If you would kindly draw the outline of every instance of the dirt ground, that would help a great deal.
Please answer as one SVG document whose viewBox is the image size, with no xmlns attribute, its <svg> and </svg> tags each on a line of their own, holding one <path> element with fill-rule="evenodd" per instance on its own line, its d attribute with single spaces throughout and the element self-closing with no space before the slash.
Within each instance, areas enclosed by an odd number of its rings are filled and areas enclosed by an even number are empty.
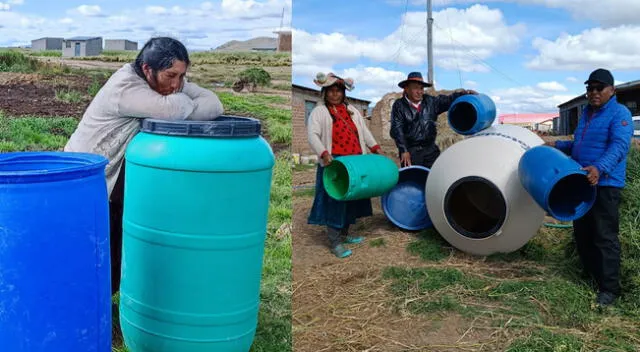
<svg viewBox="0 0 640 352">
<path fill-rule="evenodd" d="M 34 74 L 0 73 L 0 109 L 8 115 L 17 116 L 27 116 L 31 115 L 44 116 L 68 116 L 80 118 L 90 101 L 88 97 L 83 101 L 76 103 L 70 103 L 62 102 L 56 99 L 56 90 L 64 90 L 69 89 L 86 92 L 92 81 L 90 77 L 80 76 L 50 77 Z"/>
<path fill-rule="evenodd" d="M 513 276 L 518 269 L 512 265 L 504 267 L 497 263 L 486 264 L 483 260 L 452 249 L 452 255 L 445 261 L 437 264 L 425 262 L 407 251 L 407 246 L 417 239 L 416 233 L 403 231 L 388 221 L 382 211 L 379 198 L 372 199 L 373 216 L 359 220 L 350 232 L 366 238 L 365 243 L 348 246 L 354 252 L 349 258 L 338 259 L 328 251 L 325 227 L 306 224 L 314 196 L 308 192 L 304 195 L 297 192 L 311 189 L 315 182 L 315 167 L 308 167 L 293 173 L 294 196 L 293 207 L 293 316 L 294 350 L 303 352 L 330 351 L 485 351 L 502 350 L 506 345 L 506 339 L 495 332 L 495 328 L 454 313 L 415 315 L 398 309 L 397 299 L 389 291 L 389 282 L 382 277 L 383 270 L 389 266 L 410 267 L 423 267 L 428 266 L 464 268 L 468 271 L 483 273 L 495 273 L 500 276 Z M 386 148 L 385 155 L 396 160 L 393 148 Z M 384 240 L 384 246 L 375 247 L 368 243 Z M 544 137 L 545 141 L 567 137 Z"/>
<path fill-rule="evenodd" d="M 392 303 L 395 299 L 388 290 L 389 283 L 382 278 L 383 269 L 390 266 L 411 267 L 423 267 L 429 265 L 407 251 L 407 245 L 416 239 L 415 234 L 398 229 L 387 220 L 380 207 L 379 199 L 373 199 L 374 215 L 358 221 L 351 233 L 366 237 L 365 243 L 349 246 L 353 251 L 352 256 L 339 260 L 328 251 L 324 227 L 307 225 L 306 221 L 313 201 L 313 196 L 294 196 L 293 209 L 293 316 L 294 350 L 303 352 L 336 351 L 439 351 L 480 350 L 484 344 L 492 342 L 491 331 L 472 327 L 473 321 L 451 313 L 443 315 L 417 316 L 397 310 Z M 294 187 L 313 185 L 315 169 L 294 172 Z M 447 262 L 451 265 L 468 265 L 478 260 L 458 255 Z M 385 245 L 377 247 L 369 245 L 370 241 L 382 239 Z"/>
</svg>

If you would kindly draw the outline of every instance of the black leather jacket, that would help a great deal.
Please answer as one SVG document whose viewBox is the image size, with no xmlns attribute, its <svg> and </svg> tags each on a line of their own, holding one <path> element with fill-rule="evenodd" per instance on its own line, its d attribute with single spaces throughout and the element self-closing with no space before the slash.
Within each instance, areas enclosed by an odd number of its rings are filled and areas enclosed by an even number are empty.
<svg viewBox="0 0 640 352">
<path fill-rule="evenodd" d="M 433 96 L 425 94 L 421 102 L 420 111 L 416 111 L 407 100 L 406 95 L 396 100 L 392 106 L 391 117 L 390 135 L 394 140 L 400 153 L 407 152 L 409 148 L 419 146 L 428 147 L 435 144 L 437 129 L 436 123 L 438 115 L 448 110 L 455 99 L 465 94 L 462 92 L 457 92 L 450 95 L 443 95 Z"/>
</svg>

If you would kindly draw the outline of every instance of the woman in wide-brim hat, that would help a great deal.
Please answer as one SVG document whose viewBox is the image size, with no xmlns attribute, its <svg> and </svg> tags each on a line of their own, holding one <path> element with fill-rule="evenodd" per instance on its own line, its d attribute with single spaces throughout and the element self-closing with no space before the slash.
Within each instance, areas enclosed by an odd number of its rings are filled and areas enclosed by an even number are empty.
<svg viewBox="0 0 640 352">
<path fill-rule="evenodd" d="M 369 151 L 373 153 L 381 153 L 380 147 L 366 125 L 360 112 L 346 102 L 346 90 L 351 91 L 354 87 L 353 79 L 348 78 L 344 79 L 331 73 L 325 74 L 319 72 L 313 82 L 321 88 L 321 94 L 324 103 L 317 106 L 311 112 L 307 126 L 309 142 L 312 150 L 320 157 L 317 170 L 314 202 L 308 220 L 309 224 L 327 226 L 327 233 L 331 252 L 338 257 L 343 258 L 349 256 L 352 252 L 343 245 L 363 242 L 363 238 L 349 235 L 349 227 L 359 218 L 372 215 L 371 199 L 351 201 L 339 201 L 330 197 L 325 190 L 322 177 L 324 168 L 332 162 L 333 158 L 340 156 L 364 154 Z"/>
</svg>

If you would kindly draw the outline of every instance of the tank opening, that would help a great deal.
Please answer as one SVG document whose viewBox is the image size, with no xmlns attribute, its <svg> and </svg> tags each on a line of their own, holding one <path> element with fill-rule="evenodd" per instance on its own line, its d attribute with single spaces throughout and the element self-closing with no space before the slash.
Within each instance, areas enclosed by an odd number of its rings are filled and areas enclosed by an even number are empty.
<svg viewBox="0 0 640 352">
<path fill-rule="evenodd" d="M 14 158 L 0 163 L 0 173 L 23 172 L 44 173 L 52 171 L 61 171 L 67 169 L 82 167 L 89 164 L 85 161 L 76 159 L 72 157 L 64 158 L 55 158 L 44 156 L 40 157 L 28 157 Z"/>
<path fill-rule="evenodd" d="M 335 198 L 341 199 L 348 193 L 350 184 L 349 175 L 348 171 L 344 164 L 338 161 L 334 160 L 324 171 L 329 178 L 323 178 L 324 184 L 325 189 L 329 195 Z"/>
<path fill-rule="evenodd" d="M 563 178 L 554 185 L 549 194 L 547 202 L 549 212 L 555 219 L 569 221 L 585 214 L 591 206 L 595 196 L 596 188 L 590 185 L 585 175 L 581 174 L 572 174 Z"/>
<path fill-rule="evenodd" d="M 453 106 L 450 110 L 448 114 L 448 119 L 452 127 L 456 130 L 463 133 L 470 131 L 476 123 L 478 118 L 476 109 L 471 103 L 465 102 L 460 102 Z"/>
<path fill-rule="evenodd" d="M 506 201 L 501 192 L 493 183 L 484 178 L 475 176 L 469 176 L 461 179 L 457 181 L 450 187 L 445 196 L 444 205 L 445 216 L 453 229 L 463 236 L 475 239 L 483 239 L 491 236 L 501 228 L 505 221 L 507 213 Z"/>
<path fill-rule="evenodd" d="M 403 170 L 399 172 L 399 177 L 398 184 L 406 182 L 415 182 L 421 185 L 423 189 L 425 185 L 430 171 L 426 168 L 410 167 Z"/>
</svg>

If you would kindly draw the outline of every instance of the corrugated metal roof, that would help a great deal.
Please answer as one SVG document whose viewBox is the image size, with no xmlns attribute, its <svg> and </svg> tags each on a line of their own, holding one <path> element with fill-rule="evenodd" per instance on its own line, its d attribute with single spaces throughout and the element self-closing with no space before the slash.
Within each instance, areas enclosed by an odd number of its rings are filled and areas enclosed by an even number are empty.
<svg viewBox="0 0 640 352">
<path fill-rule="evenodd" d="M 522 114 L 501 114 L 498 118 L 500 123 L 514 124 L 533 123 L 540 123 L 548 121 L 558 117 L 560 115 L 557 113 L 541 113 L 537 114 L 527 113 Z"/>
<path fill-rule="evenodd" d="M 75 36 L 77 37 L 65 38 L 65 40 L 69 41 L 73 40 L 78 41 L 85 41 L 95 39 L 101 39 L 101 37 L 82 36 L 81 36 Z"/>
<path fill-rule="evenodd" d="M 615 86 L 615 90 L 622 91 L 635 88 L 640 87 L 640 80 L 635 80 L 629 82 L 623 83 Z M 565 102 L 558 105 L 558 108 L 560 108 L 571 103 L 575 102 L 579 100 L 586 99 L 584 94 L 582 94 L 570 100 Z"/>
</svg>

